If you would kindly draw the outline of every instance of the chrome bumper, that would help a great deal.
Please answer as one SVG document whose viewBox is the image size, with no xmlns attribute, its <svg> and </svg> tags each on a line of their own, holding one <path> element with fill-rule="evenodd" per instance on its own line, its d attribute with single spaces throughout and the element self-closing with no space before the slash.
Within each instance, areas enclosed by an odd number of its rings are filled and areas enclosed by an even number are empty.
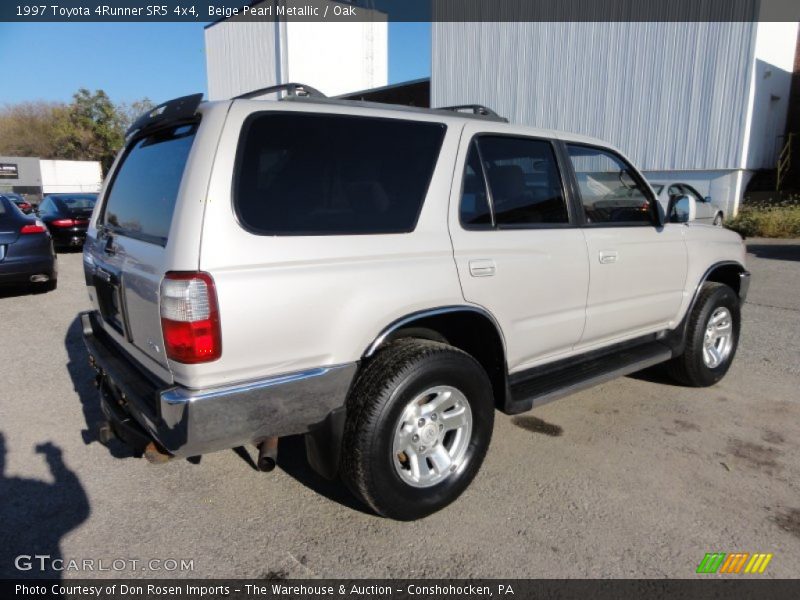
<svg viewBox="0 0 800 600">
<path fill-rule="evenodd" d="M 750 283 L 750 272 L 744 271 L 738 274 L 740 278 L 739 287 L 739 291 L 738 295 L 742 303 L 744 303 L 747 297 L 749 291 Z"/>
<path fill-rule="evenodd" d="M 147 434 L 175 456 L 188 457 L 258 442 L 267 437 L 306 433 L 314 426 L 323 422 L 332 411 L 343 406 L 358 363 L 321 367 L 234 385 L 204 389 L 192 389 L 157 381 L 142 371 L 103 331 L 97 322 L 98 316 L 92 312 L 81 314 L 85 343 L 100 380 L 104 412 L 114 424 L 121 414 L 130 415 Z"/>
</svg>

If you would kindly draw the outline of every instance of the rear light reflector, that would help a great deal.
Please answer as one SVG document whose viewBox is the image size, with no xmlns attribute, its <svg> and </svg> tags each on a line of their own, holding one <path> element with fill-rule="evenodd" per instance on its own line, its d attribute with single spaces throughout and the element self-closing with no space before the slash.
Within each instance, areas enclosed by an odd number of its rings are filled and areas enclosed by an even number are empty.
<svg viewBox="0 0 800 600">
<path fill-rule="evenodd" d="M 71 219 L 56 219 L 51 222 L 51 225 L 58 227 L 71 227 L 77 224 L 75 220 Z"/>
<path fill-rule="evenodd" d="M 162 329 L 166 354 L 169 359 L 188 364 L 208 362 L 218 359 L 221 355 L 221 334 L 215 286 L 213 280 L 209 274 L 201 272 L 171 272 L 166 274 L 161 284 L 160 309 Z"/>
<path fill-rule="evenodd" d="M 35 223 L 24 225 L 20 230 L 20 234 L 25 234 L 23 235 L 32 234 L 45 233 L 46 229 L 41 221 L 36 221 Z"/>
</svg>

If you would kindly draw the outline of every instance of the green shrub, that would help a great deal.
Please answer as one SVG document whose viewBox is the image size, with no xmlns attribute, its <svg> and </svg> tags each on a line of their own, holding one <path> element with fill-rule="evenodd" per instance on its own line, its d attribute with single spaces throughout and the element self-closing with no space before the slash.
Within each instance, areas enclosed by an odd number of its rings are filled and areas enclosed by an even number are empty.
<svg viewBox="0 0 800 600">
<path fill-rule="evenodd" d="M 725 225 L 745 237 L 790 238 L 800 237 L 800 206 L 796 205 L 770 206 L 762 206 L 758 207 L 744 206 L 736 217 L 727 221 Z"/>
</svg>

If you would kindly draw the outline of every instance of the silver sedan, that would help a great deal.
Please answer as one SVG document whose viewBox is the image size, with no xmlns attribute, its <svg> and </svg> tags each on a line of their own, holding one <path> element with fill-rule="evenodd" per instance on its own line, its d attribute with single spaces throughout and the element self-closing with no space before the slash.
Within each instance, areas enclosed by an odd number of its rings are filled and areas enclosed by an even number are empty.
<svg viewBox="0 0 800 600">
<path fill-rule="evenodd" d="M 686 183 L 672 182 L 674 183 L 651 182 L 651 185 L 656 193 L 658 200 L 667 212 L 668 206 L 671 199 L 678 196 L 685 195 L 693 197 L 696 202 L 696 215 L 695 220 L 701 223 L 712 224 L 716 226 L 722 226 L 724 221 L 724 214 L 722 208 L 716 205 L 710 197 L 703 197 L 692 187 Z"/>
</svg>

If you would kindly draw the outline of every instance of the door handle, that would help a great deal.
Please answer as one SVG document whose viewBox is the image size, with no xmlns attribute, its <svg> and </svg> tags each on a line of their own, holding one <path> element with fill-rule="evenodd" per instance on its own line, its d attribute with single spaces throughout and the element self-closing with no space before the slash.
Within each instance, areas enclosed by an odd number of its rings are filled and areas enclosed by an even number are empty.
<svg viewBox="0 0 800 600">
<path fill-rule="evenodd" d="M 482 259 L 480 260 L 473 260 L 469 261 L 469 266 L 470 274 L 474 277 L 481 277 L 494 276 L 496 269 L 494 261 L 489 259 Z"/>
<path fill-rule="evenodd" d="M 618 254 L 616 251 L 599 251 L 599 263 L 603 264 L 617 263 Z"/>
</svg>

